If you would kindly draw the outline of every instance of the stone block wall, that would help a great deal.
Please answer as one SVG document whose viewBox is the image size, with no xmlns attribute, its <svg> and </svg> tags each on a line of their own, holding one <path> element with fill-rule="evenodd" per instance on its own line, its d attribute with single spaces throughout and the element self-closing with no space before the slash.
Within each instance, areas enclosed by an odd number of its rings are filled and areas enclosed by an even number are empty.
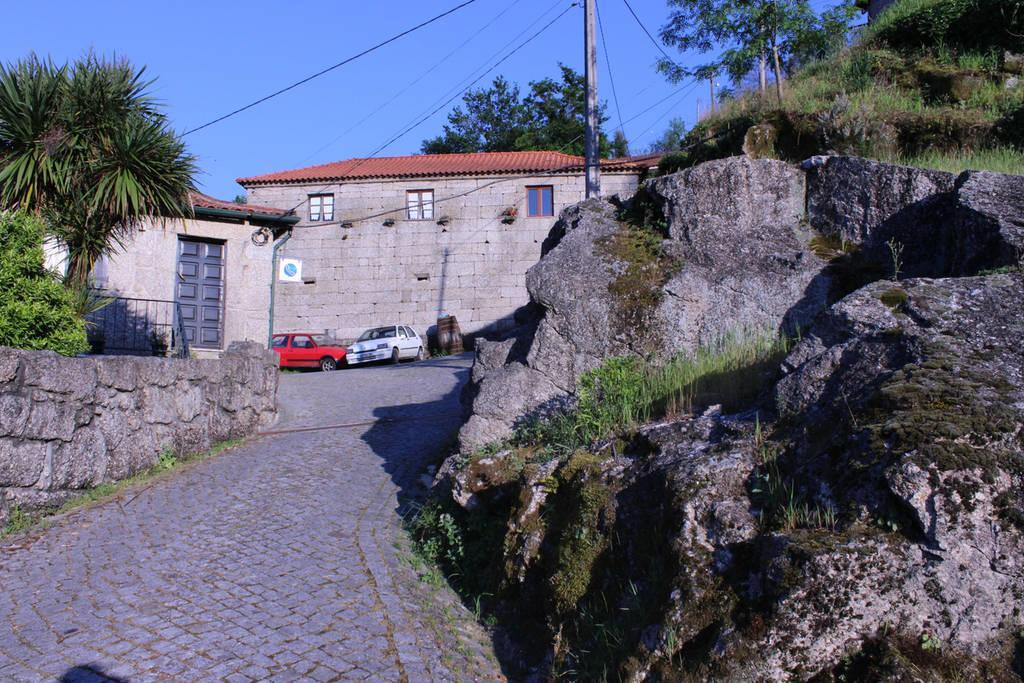
<svg viewBox="0 0 1024 683">
<path fill-rule="evenodd" d="M 530 302 L 525 283 L 525 272 L 541 258 L 541 246 L 562 209 L 583 200 L 585 181 L 581 173 L 524 178 L 464 177 L 393 179 L 331 184 L 313 183 L 249 187 L 249 204 L 285 207 L 303 205 L 298 211 L 301 219 L 280 255 L 302 259 L 304 283 L 278 283 L 274 331 L 327 331 L 343 339 L 353 338 L 370 326 L 398 323 L 412 325 L 420 335 L 430 330 L 441 312 L 457 316 L 464 334 L 513 327 L 515 311 Z M 407 220 L 405 209 L 407 190 L 433 190 L 436 203 L 433 220 Z M 527 217 L 527 186 L 553 186 L 554 217 Z M 309 221 L 307 195 L 333 192 L 335 199 L 335 222 L 324 225 Z M 635 192 L 639 179 L 636 173 L 602 174 L 602 194 L 628 196 Z M 509 225 L 501 222 L 500 212 L 512 206 L 518 210 L 518 219 Z M 391 210 L 395 212 L 368 220 L 355 219 Z M 338 221 L 353 220 L 352 228 L 340 228 Z M 393 218 L 394 225 L 384 226 L 384 218 Z M 449 219 L 446 225 L 437 224 L 442 215 Z"/>
<path fill-rule="evenodd" d="M 190 360 L 120 356 L 69 358 L 46 351 L 24 351 L 0 347 L 0 526 L 15 505 L 27 509 L 58 505 L 81 490 L 126 478 L 157 463 L 161 453 L 169 449 L 179 456 L 201 453 L 217 442 L 248 435 L 275 419 L 278 372 L 276 355 L 255 343 L 240 343 L 232 345 L 222 359 Z"/>
</svg>

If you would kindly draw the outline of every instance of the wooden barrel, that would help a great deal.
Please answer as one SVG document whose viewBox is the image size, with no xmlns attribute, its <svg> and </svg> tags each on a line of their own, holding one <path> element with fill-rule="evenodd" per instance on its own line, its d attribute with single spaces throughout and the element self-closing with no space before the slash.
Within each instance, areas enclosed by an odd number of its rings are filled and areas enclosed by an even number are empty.
<svg viewBox="0 0 1024 683">
<path fill-rule="evenodd" d="M 439 350 L 443 353 L 447 353 L 454 354 L 463 352 L 463 340 L 456 316 L 448 316 L 437 319 L 437 341 Z"/>
</svg>

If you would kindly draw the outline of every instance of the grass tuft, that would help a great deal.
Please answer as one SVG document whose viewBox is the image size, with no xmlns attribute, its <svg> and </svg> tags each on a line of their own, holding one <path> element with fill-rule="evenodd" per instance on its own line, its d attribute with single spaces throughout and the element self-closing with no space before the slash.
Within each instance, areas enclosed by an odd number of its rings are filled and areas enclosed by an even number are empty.
<svg viewBox="0 0 1024 683">
<path fill-rule="evenodd" d="M 692 353 L 679 355 L 662 365 L 650 365 L 636 356 L 609 358 L 598 368 L 585 373 L 578 382 L 576 406 L 573 410 L 531 423 L 517 433 L 513 443 L 520 446 L 534 446 L 549 457 L 565 457 L 610 437 L 627 435 L 646 422 L 700 410 L 719 403 L 726 412 L 739 410 L 752 404 L 774 376 L 774 372 L 790 348 L 789 338 L 763 330 L 729 334 L 714 343 Z"/>
</svg>

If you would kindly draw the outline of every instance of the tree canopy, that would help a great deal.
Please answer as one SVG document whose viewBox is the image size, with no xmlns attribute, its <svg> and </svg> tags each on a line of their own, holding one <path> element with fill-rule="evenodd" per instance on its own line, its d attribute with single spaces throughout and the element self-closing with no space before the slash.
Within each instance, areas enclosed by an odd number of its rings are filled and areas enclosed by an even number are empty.
<svg viewBox="0 0 1024 683">
<path fill-rule="evenodd" d="M 857 10 L 847 2 L 818 15 L 811 6 L 809 0 L 667 0 L 671 10 L 668 23 L 662 28 L 661 36 L 664 41 L 682 51 L 694 50 L 703 54 L 717 53 L 709 62 L 695 67 L 683 67 L 667 59 L 659 61 L 659 69 L 675 82 L 687 77 L 706 79 L 723 73 L 737 86 L 745 76 L 755 70 L 759 72 L 759 85 L 762 93 L 767 89 L 767 68 L 773 70 L 777 95 L 781 102 L 783 86 L 783 75 L 797 65 L 824 54 L 835 45 L 843 43 L 849 19 Z"/>
<path fill-rule="evenodd" d="M 153 81 L 144 80 L 144 72 L 123 60 L 108 61 L 91 54 L 70 65 L 58 66 L 33 56 L 11 65 L 0 65 L 0 209 L 24 209 L 44 217 L 49 232 L 68 246 L 71 279 L 84 283 L 98 257 L 121 246 L 145 217 L 183 217 L 191 212 L 187 197 L 194 184 L 195 162 L 178 137 L 170 130 L 164 114 L 147 92 Z"/>
<path fill-rule="evenodd" d="M 463 98 L 463 104 L 449 113 L 442 135 L 423 141 L 421 148 L 424 153 L 486 152 L 501 151 L 558 150 L 582 156 L 584 149 L 585 110 L 585 78 L 571 68 L 560 63 L 561 80 L 547 78 L 529 83 L 529 92 L 524 98 L 517 86 L 498 76 L 489 88 L 468 91 Z M 607 137 L 601 133 L 601 156 L 606 156 L 612 151 Z M 599 122 L 603 124 L 608 119 L 599 108 Z"/>
<path fill-rule="evenodd" d="M 687 129 L 684 119 L 676 117 L 670 120 L 665 130 L 659 138 L 652 142 L 647 150 L 652 153 L 667 152 L 679 150 L 687 133 Z"/>
</svg>

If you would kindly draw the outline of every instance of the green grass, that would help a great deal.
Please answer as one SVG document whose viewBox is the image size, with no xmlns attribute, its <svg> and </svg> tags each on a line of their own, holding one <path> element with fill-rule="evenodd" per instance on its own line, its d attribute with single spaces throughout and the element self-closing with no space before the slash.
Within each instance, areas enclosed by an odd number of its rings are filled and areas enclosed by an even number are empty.
<svg viewBox="0 0 1024 683">
<path fill-rule="evenodd" d="M 537 447 L 550 456 L 563 457 L 606 438 L 628 435 L 645 422 L 700 410 L 719 403 L 726 412 L 739 410 L 752 404 L 774 375 L 776 369 L 790 347 L 788 338 L 763 330 L 727 334 L 715 343 L 688 354 L 682 354 L 661 365 L 650 365 L 636 357 L 619 357 L 608 359 L 598 368 L 584 374 L 578 382 L 576 407 L 569 412 L 535 422 L 520 430 L 514 440 L 516 445 Z"/>
<path fill-rule="evenodd" d="M 1002 72 L 1003 49 L 1019 50 L 1007 42 L 1008 31 L 1024 32 L 1024 0 L 902 0 L 861 33 L 854 44 L 804 67 L 787 79 L 782 104 L 770 93 L 763 97 L 755 91 L 742 92 L 693 128 L 684 142 L 684 151 L 673 156 L 660 171 L 670 172 L 712 159 L 741 154 L 745 131 L 755 124 L 768 123 L 776 128 L 775 158 L 798 162 L 814 154 L 834 152 L 959 171 L 968 168 L 1020 174 L 1024 138 L 1024 85 L 1006 88 L 1010 74 Z"/>
<path fill-rule="evenodd" d="M 149 468 L 120 481 L 104 483 L 92 488 L 84 490 L 58 507 L 29 512 L 23 511 L 17 504 L 12 508 L 8 522 L 0 532 L 0 537 L 25 531 L 46 522 L 48 518 L 105 501 L 131 488 L 150 483 L 186 465 L 215 456 L 228 449 L 243 443 L 245 439 L 229 439 L 213 445 L 207 452 L 182 460 L 169 449 L 162 451 L 156 463 Z"/>
<path fill-rule="evenodd" d="M 1024 175 L 1024 152 L 1011 147 L 1001 147 L 974 151 L 947 152 L 933 151 L 914 156 L 904 157 L 902 156 L 887 160 L 900 164 L 956 173 L 968 170 L 985 170 L 1011 174 Z"/>
</svg>

